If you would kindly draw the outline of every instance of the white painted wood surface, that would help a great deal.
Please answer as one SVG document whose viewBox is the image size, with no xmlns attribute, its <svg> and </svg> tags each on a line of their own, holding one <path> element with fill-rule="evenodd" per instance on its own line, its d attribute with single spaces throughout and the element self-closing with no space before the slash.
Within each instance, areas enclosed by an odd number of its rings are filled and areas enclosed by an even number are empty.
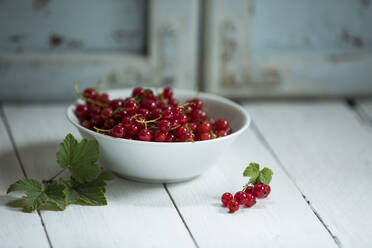
<svg viewBox="0 0 372 248">
<path fill-rule="evenodd" d="M 343 102 L 336 101 L 332 102 L 263 103 L 246 105 L 247 110 L 251 112 L 257 128 L 278 158 L 283 166 L 327 226 L 341 247 L 372 247 L 371 227 L 372 221 L 371 209 L 372 199 L 371 191 L 372 187 L 371 177 L 372 173 L 372 133 L 360 120 L 356 113 Z"/>
<path fill-rule="evenodd" d="M 53 247 L 163 247 L 173 243 L 175 247 L 193 247 L 193 242 L 189 234 L 172 203 L 164 187 L 160 184 L 146 184 L 131 182 L 117 178 L 108 184 L 107 190 L 108 206 L 94 207 L 70 206 L 63 212 L 41 212 Z M 55 158 L 59 143 L 69 131 L 77 137 L 81 137 L 65 117 L 65 106 L 57 105 L 40 105 L 26 106 L 6 105 L 4 107 L 20 156 L 23 165 L 29 178 L 43 179 L 52 177 L 59 170 Z"/>
<path fill-rule="evenodd" d="M 6 129 L 2 119 L 0 119 L 0 247 L 14 248 L 19 247 L 49 247 L 46 235 L 42 226 L 40 216 L 36 213 L 31 214 L 18 211 L 11 208 L 6 205 L 6 203 L 17 198 L 6 194 L 6 192 L 9 185 L 20 179 L 24 178 L 21 168 L 18 162 Z"/>
<path fill-rule="evenodd" d="M 117 178 L 107 186 L 108 206 L 98 207 L 69 206 L 64 212 L 43 211 L 41 215 L 53 247 L 224 247 L 354 247 L 369 247 L 372 243 L 370 228 L 372 221 L 370 211 L 372 183 L 370 179 L 371 165 L 372 132 L 368 126 L 361 122 L 356 112 L 341 101 L 327 102 L 280 102 L 252 103 L 244 105 L 253 116 L 254 126 L 241 136 L 214 168 L 195 180 L 183 183 L 165 185 L 136 183 Z M 4 110 L 22 164 L 29 178 L 48 178 L 58 171 L 55 156 L 58 144 L 69 131 L 80 137 L 65 117 L 65 104 L 5 105 Z M 0 247 L 17 247 L 28 246 L 49 247 L 40 218 L 37 214 L 28 214 L 3 206 L 9 199 L 5 194 L 6 186 L 23 176 L 4 125 L 0 121 L 0 156 L 1 160 L 0 187 Z M 234 214 L 229 214 L 227 209 L 221 207 L 220 196 L 224 191 L 236 192 L 245 184 L 246 179 L 240 174 L 251 160 L 274 169 L 271 194 L 267 199 L 261 200 L 251 209 L 241 209 Z"/>
<path fill-rule="evenodd" d="M 364 99 L 366 100 L 358 100 L 357 103 L 358 104 L 357 107 L 361 114 L 363 119 L 371 124 L 372 124 L 372 99 L 368 100 Z"/>
<path fill-rule="evenodd" d="M 169 190 L 192 233 L 200 247 L 300 247 L 337 247 L 330 235 L 312 211 L 295 186 L 282 170 L 278 164 L 251 129 L 242 136 L 226 153 L 218 165 L 196 180 L 186 183 L 168 185 Z M 248 210 L 243 208 L 234 214 L 229 214 L 227 209 L 221 207 L 220 197 L 225 191 L 234 193 L 242 188 L 247 181 L 242 174 L 249 162 L 257 162 L 274 170 L 271 195 L 267 199 L 257 200 L 257 204 Z"/>
</svg>

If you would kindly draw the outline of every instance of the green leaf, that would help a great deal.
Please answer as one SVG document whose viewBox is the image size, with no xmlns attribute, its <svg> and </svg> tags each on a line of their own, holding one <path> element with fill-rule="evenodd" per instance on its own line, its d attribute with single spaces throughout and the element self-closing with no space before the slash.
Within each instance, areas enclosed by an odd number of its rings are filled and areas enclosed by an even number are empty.
<svg viewBox="0 0 372 248">
<path fill-rule="evenodd" d="M 54 181 L 51 183 L 47 184 L 45 188 L 45 192 L 48 197 L 47 201 L 48 203 L 49 204 L 45 203 L 44 205 L 49 205 L 54 204 L 58 208 L 61 210 L 65 209 L 67 205 L 66 197 L 64 192 L 67 187 L 67 185 L 61 180 L 57 180 L 59 181 Z"/>
<path fill-rule="evenodd" d="M 73 136 L 72 134 L 68 134 L 63 141 L 59 146 L 59 150 L 57 153 L 57 163 L 61 166 L 59 167 L 65 168 L 71 165 L 73 160 L 74 154 L 77 149 L 78 142 L 77 141 Z"/>
<path fill-rule="evenodd" d="M 259 180 L 261 182 L 268 185 L 269 184 L 270 184 L 272 177 L 273 173 L 271 169 L 264 167 L 266 168 L 264 168 L 260 171 Z"/>
<path fill-rule="evenodd" d="M 71 167 L 74 167 L 86 164 L 91 164 L 96 162 L 99 158 L 99 149 L 98 142 L 95 140 L 88 140 L 84 139 L 77 145 L 77 149 L 75 153 L 74 151 L 73 157 L 71 163 Z"/>
<path fill-rule="evenodd" d="M 107 202 L 105 196 L 104 197 L 106 183 L 101 179 L 99 178 L 91 182 L 82 184 L 78 183 L 79 182 L 72 181 L 73 185 L 72 189 L 77 193 L 79 194 L 79 198 L 77 201 L 78 204 L 85 205 L 96 206 L 103 205 L 107 205 Z"/>
<path fill-rule="evenodd" d="M 100 173 L 99 178 L 105 181 L 113 180 L 114 178 L 114 177 L 111 173 L 106 170 L 102 169 L 101 174 Z"/>
<path fill-rule="evenodd" d="M 21 179 L 9 186 L 7 193 L 18 191 L 27 193 L 28 192 L 40 192 L 42 191 L 42 187 L 40 183 L 37 181 L 33 179 Z"/>
<path fill-rule="evenodd" d="M 58 206 L 55 202 L 48 200 L 44 201 L 46 202 L 42 202 L 38 208 L 38 210 L 42 210 L 55 211 L 63 211 L 65 208 L 62 209 L 62 208 Z"/>
<path fill-rule="evenodd" d="M 57 154 L 57 163 L 63 168 L 72 168 L 84 165 L 89 165 L 94 163 L 98 161 L 99 155 L 99 151 L 98 142 L 95 140 L 89 140 L 83 139 L 79 144 L 76 140 L 71 134 L 68 134 L 60 145 Z"/>
<path fill-rule="evenodd" d="M 80 183 L 89 182 L 95 179 L 101 174 L 101 170 L 102 170 L 98 165 L 93 163 L 94 164 L 82 164 L 78 166 L 75 166 L 70 169 L 71 173 L 71 176 Z"/>
<path fill-rule="evenodd" d="M 259 168 L 259 164 L 255 163 L 250 163 L 248 167 L 247 166 L 243 173 L 243 176 L 250 177 L 249 183 L 256 184 L 256 182 L 259 176 L 260 171 Z"/>
</svg>

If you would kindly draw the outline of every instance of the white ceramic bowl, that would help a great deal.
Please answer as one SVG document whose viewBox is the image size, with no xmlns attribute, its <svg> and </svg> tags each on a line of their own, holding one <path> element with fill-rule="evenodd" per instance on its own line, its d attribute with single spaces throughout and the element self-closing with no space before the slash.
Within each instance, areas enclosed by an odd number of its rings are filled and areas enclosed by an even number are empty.
<svg viewBox="0 0 372 248">
<path fill-rule="evenodd" d="M 228 120 L 233 132 L 227 136 L 215 139 L 205 141 L 172 143 L 158 142 L 148 142 L 115 138 L 92 131 L 81 126 L 74 112 L 75 107 L 79 100 L 69 106 L 67 110 L 67 116 L 70 122 L 75 125 L 84 138 L 97 140 L 100 148 L 100 161 L 102 165 L 125 178 L 145 182 L 159 183 L 178 182 L 188 180 L 197 177 L 217 162 L 235 139 L 247 129 L 251 120 L 249 114 L 239 105 L 225 98 L 211 94 L 205 93 L 200 93 L 199 98 L 203 100 L 205 109 L 210 116 L 216 119 L 223 118 Z M 189 90 L 174 89 L 174 94 L 176 98 L 182 102 L 189 99 L 195 98 L 197 92 Z M 131 95 L 132 89 L 117 89 L 107 91 L 111 99 L 118 98 L 125 98 Z"/>
</svg>

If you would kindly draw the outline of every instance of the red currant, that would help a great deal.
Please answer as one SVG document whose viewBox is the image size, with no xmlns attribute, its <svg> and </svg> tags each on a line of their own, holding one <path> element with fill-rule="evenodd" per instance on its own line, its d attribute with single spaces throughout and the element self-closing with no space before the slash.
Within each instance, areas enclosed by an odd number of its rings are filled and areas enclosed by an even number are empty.
<svg viewBox="0 0 372 248">
<path fill-rule="evenodd" d="M 244 191 L 246 194 L 253 194 L 253 186 L 247 186 Z"/>
<path fill-rule="evenodd" d="M 255 205 L 256 201 L 256 197 L 252 194 L 248 193 L 247 196 L 245 204 L 246 207 L 253 207 L 251 206 Z"/>
<path fill-rule="evenodd" d="M 201 140 L 210 140 L 211 139 L 211 135 L 208 131 L 208 133 L 202 133 L 199 135 Z"/>
<path fill-rule="evenodd" d="M 233 213 L 239 209 L 239 204 L 236 200 L 232 200 L 228 203 L 228 207 L 231 213 Z"/>
<path fill-rule="evenodd" d="M 241 191 L 237 191 L 239 192 L 236 192 L 234 196 L 234 200 L 238 202 L 240 204 L 238 205 L 242 205 L 245 204 L 247 200 L 247 196 L 245 192 Z"/>
<path fill-rule="evenodd" d="M 159 142 L 165 142 L 167 138 L 167 135 L 161 131 L 160 130 L 156 130 L 158 131 L 155 131 L 154 136 L 154 141 Z"/>
<path fill-rule="evenodd" d="M 105 120 L 104 123 L 104 127 L 105 129 L 109 129 L 113 128 L 116 122 L 115 121 L 113 118 L 109 118 Z"/>
<path fill-rule="evenodd" d="M 138 139 L 144 141 L 151 141 L 152 139 L 152 133 L 147 129 L 142 129 L 138 134 Z"/>
<path fill-rule="evenodd" d="M 171 88 L 167 87 L 168 88 L 164 88 L 163 93 L 164 98 L 169 99 L 171 99 L 173 95 L 173 90 Z"/>
<path fill-rule="evenodd" d="M 228 123 L 227 121 L 223 119 L 220 119 L 215 122 L 215 126 L 216 130 L 226 130 L 228 127 Z"/>
<path fill-rule="evenodd" d="M 91 88 L 86 88 L 83 92 L 83 96 L 87 98 L 94 99 L 96 99 L 98 94 L 96 90 L 97 89 Z"/>
<path fill-rule="evenodd" d="M 142 96 L 145 90 L 143 88 L 139 87 L 135 88 L 134 88 L 132 92 L 132 97 L 141 96 Z"/>
<path fill-rule="evenodd" d="M 231 193 L 227 192 L 223 194 L 221 198 L 221 200 L 224 206 L 228 206 L 228 204 L 232 199 L 233 201 L 233 195 Z"/>
<path fill-rule="evenodd" d="M 75 112 L 76 116 L 80 119 L 84 119 L 89 117 L 89 111 L 87 106 L 85 105 L 78 105 L 75 110 Z"/>
<path fill-rule="evenodd" d="M 205 121 L 203 121 L 199 126 L 199 130 L 197 130 L 201 133 L 207 133 L 211 131 L 212 127 L 213 126 L 209 123 L 211 122 Z"/>
<path fill-rule="evenodd" d="M 125 131 L 124 127 L 120 125 L 117 125 L 113 127 L 111 133 L 112 136 L 117 138 L 121 138 L 124 137 L 125 133 Z"/>
<path fill-rule="evenodd" d="M 262 183 L 260 183 L 256 184 L 253 188 L 253 195 L 258 198 L 263 198 L 267 197 L 267 196 L 270 192 L 271 190 L 269 185 L 266 185 Z"/>
<path fill-rule="evenodd" d="M 101 117 L 105 119 L 110 118 L 112 112 L 113 112 L 111 108 L 105 108 L 103 109 L 102 109 L 101 113 Z"/>
</svg>

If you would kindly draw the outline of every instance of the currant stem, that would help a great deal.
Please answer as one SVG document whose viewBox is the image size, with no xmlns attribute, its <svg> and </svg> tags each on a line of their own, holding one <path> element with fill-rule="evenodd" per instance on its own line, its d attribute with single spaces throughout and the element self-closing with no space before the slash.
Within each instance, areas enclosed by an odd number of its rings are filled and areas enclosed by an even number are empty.
<svg viewBox="0 0 372 248">
<path fill-rule="evenodd" d="M 102 129 L 96 127 L 96 126 L 92 127 L 98 132 L 107 132 L 107 133 L 111 132 L 111 129 Z"/>
<path fill-rule="evenodd" d="M 51 178 L 47 180 L 42 180 L 43 185 L 44 184 L 51 183 L 52 181 L 66 170 L 66 168 L 63 169 L 56 174 L 56 175 Z"/>
<path fill-rule="evenodd" d="M 81 99 L 96 105 L 102 107 L 107 107 L 110 105 L 102 103 L 98 101 L 95 101 L 89 98 L 84 97 L 79 91 L 76 81 L 74 83 L 74 89 L 76 93 Z"/>
</svg>

